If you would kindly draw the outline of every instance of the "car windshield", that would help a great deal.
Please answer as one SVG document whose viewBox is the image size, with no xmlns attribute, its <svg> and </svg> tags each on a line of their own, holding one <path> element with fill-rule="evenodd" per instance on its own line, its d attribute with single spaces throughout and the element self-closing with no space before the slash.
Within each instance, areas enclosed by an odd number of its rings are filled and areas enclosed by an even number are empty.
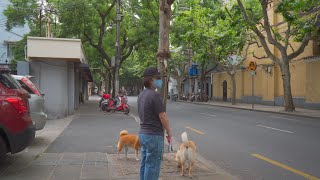
<svg viewBox="0 0 320 180">
<path fill-rule="evenodd" d="M 4 73 L 0 73 L 0 83 L 2 84 L 7 88 L 12 89 L 16 89 L 20 88 L 20 86 L 18 82 L 16 81 L 15 80 L 10 74 Z"/>
<path fill-rule="evenodd" d="M 34 94 L 35 94 L 25 83 L 20 80 L 18 80 L 18 81 L 25 90 L 29 92 L 27 93 Z"/>
<path fill-rule="evenodd" d="M 41 91 L 35 86 L 33 82 L 28 79 L 29 78 L 23 77 L 25 78 L 22 78 L 20 83 L 22 83 L 20 84 L 24 86 L 22 87 L 27 86 L 25 89 L 26 89 L 29 93 L 34 94 L 41 96 Z M 32 92 L 29 92 L 30 90 Z"/>
</svg>

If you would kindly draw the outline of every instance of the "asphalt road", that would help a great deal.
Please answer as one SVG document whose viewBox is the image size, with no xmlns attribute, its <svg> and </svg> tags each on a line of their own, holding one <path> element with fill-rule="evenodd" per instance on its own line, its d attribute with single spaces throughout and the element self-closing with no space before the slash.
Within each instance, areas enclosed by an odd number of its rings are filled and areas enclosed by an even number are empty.
<svg viewBox="0 0 320 180">
<path fill-rule="evenodd" d="M 241 179 L 253 179 L 276 180 L 280 179 L 295 180 L 311 179 L 318 180 L 320 176 L 320 120 L 252 111 L 243 110 L 178 102 L 173 103 L 169 102 L 167 106 L 168 117 L 173 130 L 173 134 L 176 139 L 180 139 L 180 134 L 184 131 L 188 132 L 189 139 L 196 142 L 198 153 L 205 158 L 231 174 L 237 176 Z M 137 115 L 137 97 L 129 97 L 129 103 L 131 107 L 131 113 Z"/>
</svg>

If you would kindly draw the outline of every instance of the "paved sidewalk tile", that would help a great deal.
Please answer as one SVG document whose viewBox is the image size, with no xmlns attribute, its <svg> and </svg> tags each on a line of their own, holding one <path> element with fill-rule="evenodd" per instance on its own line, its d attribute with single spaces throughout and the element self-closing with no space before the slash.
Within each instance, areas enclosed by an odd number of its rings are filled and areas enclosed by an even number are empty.
<svg viewBox="0 0 320 180">
<path fill-rule="evenodd" d="M 110 176 L 114 179 L 138 179 L 139 175 L 139 168 L 140 162 L 135 160 L 135 154 L 129 154 L 127 160 L 123 157 L 118 159 L 116 155 L 109 155 L 112 161 L 111 163 Z M 185 178 L 189 176 L 184 177 L 180 177 L 181 171 L 177 168 L 177 164 L 174 160 L 175 153 L 166 153 L 162 162 L 161 167 L 161 172 L 160 176 L 162 180 L 173 179 Z M 218 178 L 222 180 L 227 179 L 232 179 L 231 177 L 227 178 L 225 175 L 218 172 L 198 161 L 194 164 L 194 175 L 195 179 L 208 179 L 214 180 Z M 185 173 L 188 174 L 188 172 Z"/>
<path fill-rule="evenodd" d="M 53 170 L 54 170 L 55 166 L 53 165 L 45 165 L 47 166 L 39 165 L 31 165 L 26 168 L 19 173 L 18 177 L 24 177 L 26 179 L 30 180 L 37 179 L 41 179 L 43 180 L 48 178 Z"/>
<path fill-rule="evenodd" d="M 108 168 L 106 167 L 101 167 L 89 165 L 84 165 L 81 172 L 81 180 L 98 180 L 102 179 L 107 180 L 109 179 Z"/>
<path fill-rule="evenodd" d="M 52 174 L 50 179 L 53 180 L 79 180 L 81 173 L 82 165 L 67 165 L 63 166 L 57 166 Z"/>
</svg>

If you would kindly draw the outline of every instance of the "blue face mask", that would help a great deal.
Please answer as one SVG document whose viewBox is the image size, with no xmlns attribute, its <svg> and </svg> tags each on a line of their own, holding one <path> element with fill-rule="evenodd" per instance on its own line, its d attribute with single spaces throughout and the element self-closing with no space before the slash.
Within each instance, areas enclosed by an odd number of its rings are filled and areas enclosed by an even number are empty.
<svg viewBox="0 0 320 180">
<path fill-rule="evenodd" d="M 153 86 L 157 88 L 157 89 L 161 89 L 163 84 L 163 83 L 162 79 L 157 79 L 153 81 Z"/>
</svg>

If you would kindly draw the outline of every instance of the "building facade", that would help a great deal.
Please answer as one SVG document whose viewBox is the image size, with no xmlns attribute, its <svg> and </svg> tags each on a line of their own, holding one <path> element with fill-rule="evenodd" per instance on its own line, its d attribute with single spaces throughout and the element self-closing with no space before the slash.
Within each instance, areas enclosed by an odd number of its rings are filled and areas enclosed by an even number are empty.
<svg viewBox="0 0 320 180">
<path fill-rule="evenodd" d="M 31 79 L 40 89 L 45 95 L 45 106 L 48 119 L 52 119 L 63 118 L 74 113 L 75 109 L 77 109 L 81 103 L 88 99 L 88 82 L 92 82 L 92 78 L 91 73 L 83 52 L 80 39 L 52 38 L 36 37 L 28 37 L 27 42 L 27 55 L 30 69 L 30 73 L 34 78 Z"/>
<path fill-rule="evenodd" d="M 254 103 L 277 106 L 283 106 L 284 102 L 283 94 L 284 96 L 282 76 L 279 66 L 273 63 L 272 59 L 256 59 L 250 54 L 245 62 L 244 60 L 243 66 L 247 67 L 251 60 L 255 60 L 258 66 L 254 78 L 254 96 L 252 96 L 252 78 L 249 70 L 243 69 L 239 69 L 236 74 L 236 101 L 244 103 Z M 320 48 L 318 42 L 316 41 L 310 41 L 308 45 L 300 56 L 291 61 L 290 66 L 292 94 L 295 106 L 301 108 L 316 109 L 320 109 L 320 80 L 317 78 L 320 77 Z M 226 72 L 219 72 L 211 73 L 213 88 L 213 95 L 216 100 L 230 101 L 232 92 L 232 88 L 231 79 Z M 274 13 L 274 5 L 278 1 L 273 1 L 268 12 L 270 23 L 277 26 L 279 30 L 287 30 L 287 25 L 283 23 L 283 19 L 280 14 Z M 251 45 L 248 52 L 255 52 L 256 56 L 261 57 L 265 56 L 265 52 L 263 48 L 256 45 Z M 280 57 L 280 53 L 276 48 L 269 45 L 274 54 L 278 57 Z M 297 50 L 300 44 L 293 41 L 291 41 L 293 49 Z M 290 49 L 287 53 L 291 53 Z"/>
<path fill-rule="evenodd" d="M 23 38 L 24 34 L 28 33 L 30 29 L 26 26 L 22 27 L 16 27 L 11 30 L 6 30 L 6 22 L 7 18 L 6 17 L 3 13 L 9 4 L 9 0 L 1 0 L 0 3 L 0 65 L 3 65 L 10 64 L 12 59 L 14 59 L 14 55 L 13 51 L 14 49 L 15 43 Z"/>
</svg>

